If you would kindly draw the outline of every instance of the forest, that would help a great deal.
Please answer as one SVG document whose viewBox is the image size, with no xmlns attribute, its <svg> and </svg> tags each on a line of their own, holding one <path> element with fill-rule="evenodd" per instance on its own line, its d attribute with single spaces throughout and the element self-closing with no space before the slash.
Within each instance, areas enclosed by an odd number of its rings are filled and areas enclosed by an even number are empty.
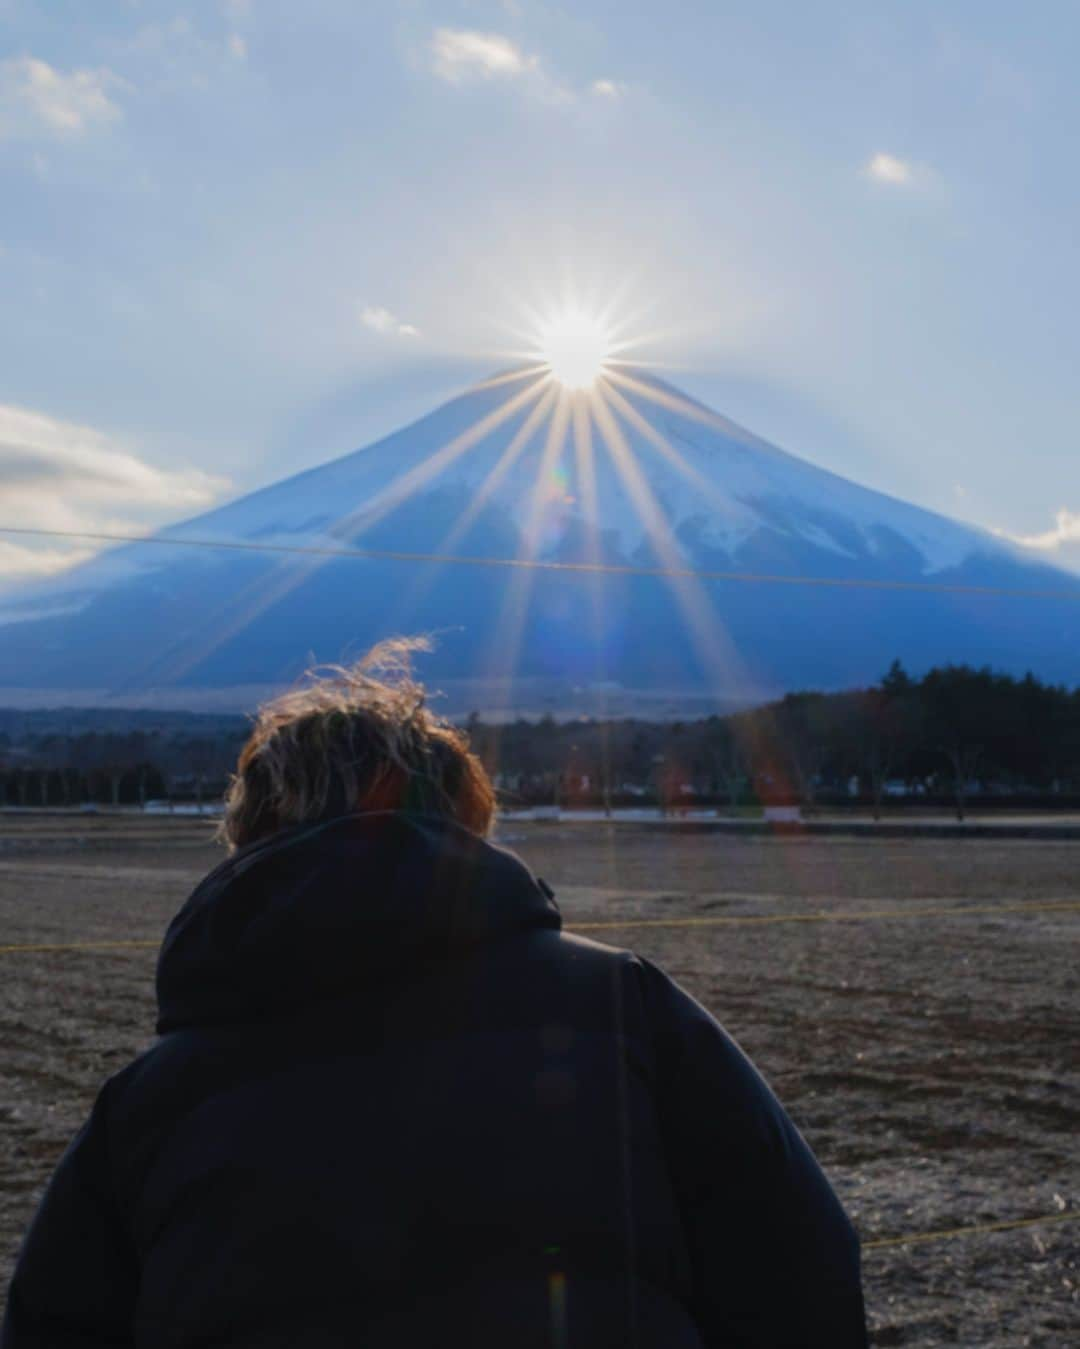
<svg viewBox="0 0 1080 1349">
<path fill-rule="evenodd" d="M 773 804 L 873 810 L 947 805 L 962 816 L 968 804 L 1058 809 L 1080 806 L 1080 691 L 966 665 L 934 668 L 916 679 L 896 661 L 874 687 L 841 692 L 801 692 L 731 715 L 683 721 L 539 719 L 493 724 L 474 711 L 463 722 L 474 748 L 496 780 L 503 806 L 617 807 L 650 805 L 667 811 L 706 806 L 736 812 Z M 145 806 L 151 803 L 208 804 L 220 798 L 250 726 L 243 716 L 74 710 L 0 712 L 0 805 L 11 807 Z"/>
</svg>

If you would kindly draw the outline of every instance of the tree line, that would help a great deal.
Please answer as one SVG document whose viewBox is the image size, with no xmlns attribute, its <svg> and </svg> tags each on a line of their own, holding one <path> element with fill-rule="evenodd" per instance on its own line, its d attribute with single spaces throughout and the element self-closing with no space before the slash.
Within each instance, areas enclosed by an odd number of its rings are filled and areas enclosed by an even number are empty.
<svg viewBox="0 0 1080 1349">
<path fill-rule="evenodd" d="M 499 779 L 505 797 L 532 802 L 556 792 L 567 803 L 622 805 L 644 800 L 668 810 L 691 804 L 718 805 L 733 810 L 757 804 L 864 805 L 879 814 L 887 800 L 952 805 L 962 818 L 970 797 L 1053 807 L 1080 803 L 1080 691 L 1044 684 L 1030 674 L 1021 679 L 987 669 L 952 666 L 933 669 L 915 680 L 896 661 L 877 686 L 838 693 L 802 692 L 732 715 L 685 722 L 602 721 L 519 723 L 487 727 L 475 715 L 468 723 L 475 748 Z"/>
<path fill-rule="evenodd" d="M 1080 691 L 966 665 L 940 667 L 914 679 L 896 661 L 877 685 L 837 693 L 801 692 L 743 712 L 688 721 L 651 722 L 637 719 L 559 721 L 552 717 L 493 724 L 474 711 L 465 722 L 473 748 L 493 774 L 504 805 L 655 806 L 671 811 L 699 805 L 734 811 L 758 805 L 867 806 L 878 815 L 888 802 L 949 803 L 962 818 L 970 800 L 1058 807 L 1080 804 Z M 135 805 L 153 800 L 205 802 L 220 798 L 250 725 L 244 717 L 135 713 L 126 729 L 121 712 L 104 713 L 0 713 L 0 805 L 21 806 Z"/>
<path fill-rule="evenodd" d="M 178 726 L 130 730 L 0 729 L 0 806 L 40 807 L 74 807 L 94 804 L 143 806 L 152 801 L 207 804 L 221 797 L 249 728 L 239 716 L 222 725 L 219 717 L 211 728 Z"/>
</svg>

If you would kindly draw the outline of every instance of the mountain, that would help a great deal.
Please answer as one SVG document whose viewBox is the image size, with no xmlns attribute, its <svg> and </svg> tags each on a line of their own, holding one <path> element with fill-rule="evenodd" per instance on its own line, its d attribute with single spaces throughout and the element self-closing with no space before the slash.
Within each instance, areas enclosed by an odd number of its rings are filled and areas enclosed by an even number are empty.
<svg viewBox="0 0 1080 1349">
<path fill-rule="evenodd" d="M 985 664 L 1072 683 L 1080 677 L 1075 640 L 1080 578 L 1041 563 L 997 537 L 862 487 L 773 447 L 644 371 L 623 369 L 607 373 L 591 391 L 565 391 L 534 370 L 494 377 L 374 445 L 279 482 L 156 535 L 153 544 L 120 546 L 48 582 L 23 587 L 0 600 L 0 702 L 161 704 L 180 707 L 241 706 L 296 677 L 310 663 L 347 659 L 387 634 L 435 632 L 439 643 L 421 673 L 445 691 L 450 709 L 670 714 L 741 703 L 791 688 L 852 686 L 874 681 L 896 656 L 915 671 L 946 661 Z M 399 556 L 332 556 L 349 549 Z"/>
</svg>

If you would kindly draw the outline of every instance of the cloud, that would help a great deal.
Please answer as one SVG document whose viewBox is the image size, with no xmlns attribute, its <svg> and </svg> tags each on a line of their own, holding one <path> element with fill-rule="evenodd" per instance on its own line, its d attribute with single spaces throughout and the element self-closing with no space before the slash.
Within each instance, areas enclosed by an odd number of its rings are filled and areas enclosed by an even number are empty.
<svg viewBox="0 0 1080 1349">
<path fill-rule="evenodd" d="M 250 7 L 225 5 L 223 9 L 224 26 L 199 24 L 198 17 L 181 13 L 167 19 L 156 20 L 140 25 L 122 45 L 121 50 L 128 63 L 139 70 L 140 86 L 158 96 L 178 94 L 185 96 L 194 91 L 199 96 L 208 94 L 217 86 L 234 89 L 238 70 L 244 68 L 249 55 L 250 39 L 247 32 L 252 11 Z"/>
<path fill-rule="evenodd" d="M 624 96 L 627 91 L 627 86 L 620 82 L 604 78 L 594 80 L 591 86 L 592 93 L 601 97 L 615 100 Z"/>
<path fill-rule="evenodd" d="M 164 469 L 148 463 L 123 444 L 94 429 L 62 421 L 25 408 L 0 403 L 0 524 L 29 528 L 100 532 L 137 532 L 206 508 L 226 490 L 228 482 L 197 469 Z M 46 575 L 77 563 L 94 550 L 85 540 L 73 539 L 69 548 L 53 538 L 39 542 L 0 533 L 0 580 Z"/>
<path fill-rule="evenodd" d="M 500 81 L 513 84 L 531 97 L 552 105 L 575 105 L 583 92 L 570 87 L 543 67 L 539 56 L 528 53 L 512 40 L 501 34 L 462 29 L 438 28 L 432 35 L 429 46 L 430 65 L 433 72 L 448 83 L 459 85 L 468 83 Z M 592 92 L 606 98 L 618 98 L 626 88 L 610 80 L 598 80 L 591 87 Z"/>
<path fill-rule="evenodd" d="M 501 35 L 470 30 L 439 28 L 434 33 L 431 40 L 432 68 L 437 75 L 451 83 L 460 83 L 474 78 L 490 79 L 522 76 L 538 69 L 538 58 L 526 55 L 513 41 Z"/>
<path fill-rule="evenodd" d="M 109 124 L 122 116 L 121 109 L 109 96 L 109 90 L 123 86 L 123 81 L 107 69 L 77 69 L 66 75 L 42 60 L 29 56 L 21 56 L 0 61 L 0 137 L 29 138 L 44 134 L 55 137 L 77 137 L 93 127 Z"/>
<path fill-rule="evenodd" d="M 916 169 L 912 163 L 885 152 L 878 152 L 872 156 L 865 166 L 864 171 L 869 177 L 877 181 L 898 186 L 910 185 L 916 176 Z"/>
<path fill-rule="evenodd" d="M 1049 529 L 1035 534 L 1023 535 L 992 527 L 990 532 L 1039 556 L 1039 560 L 1070 570 L 1080 572 L 1080 514 L 1063 507 L 1055 513 L 1053 526 Z"/>
<path fill-rule="evenodd" d="M 69 550 L 20 544 L 0 537 L 0 587 L 12 582 L 45 578 L 69 569 L 94 556 L 93 549 L 74 547 Z"/>
<path fill-rule="evenodd" d="M 403 322 L 389 310 L 380 306 L 365 305 L 361 308 L 359 316 L 362 324 L 374 332 L 387 335 L 412 337 L 419 335 L 419 329 L 412 324 Z"/>
<path fill-rule="evenodd" d="M 1056 511 L 1054 528 L 1038 534 L 1026 536 L 1010 536 L 1017 542 L 1027 547 L 1044 551 L 1056 551 L 1071 545 L 1080 544 L 1080 514 L 1064 509 Z"/>
</svg>

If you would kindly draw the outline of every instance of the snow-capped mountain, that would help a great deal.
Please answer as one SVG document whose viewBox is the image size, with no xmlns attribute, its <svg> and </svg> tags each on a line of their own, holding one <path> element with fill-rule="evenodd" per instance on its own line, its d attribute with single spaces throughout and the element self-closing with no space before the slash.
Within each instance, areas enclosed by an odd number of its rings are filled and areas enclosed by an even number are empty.
<svg viewBox="0 0 1080 1349">
<path fill-rule="evenodd" d="M 459 706 L 640 712 L 739 701 L 794 687 L 837 687 L 875 680 L 896 656 L 915 669 L 946 661 L 978 662 L 1073 682 L 1080 678 L 1075 642 L 1080 582 L 991 535 L 849 482 L 767 444 L 651 375 L 624 369 L 608 374 L 591 393 L 563 391 L 537 372 L 514 372 L 485 382 L 379 443 L 268 487 L 157 535 L 155 544 L 119 547 L 46 584 L 25 587 L 0 601 L 0 700 L 170 702 L 176 706 L 245 701 L 296 676 L 308 663 L 345 659 L 388 633 L 441 633 L 422 671 Z M 398 556 L 333 556 L 350 548 Z M 268 545 L 311 552 L 260 551 Z"/>
</svg>

